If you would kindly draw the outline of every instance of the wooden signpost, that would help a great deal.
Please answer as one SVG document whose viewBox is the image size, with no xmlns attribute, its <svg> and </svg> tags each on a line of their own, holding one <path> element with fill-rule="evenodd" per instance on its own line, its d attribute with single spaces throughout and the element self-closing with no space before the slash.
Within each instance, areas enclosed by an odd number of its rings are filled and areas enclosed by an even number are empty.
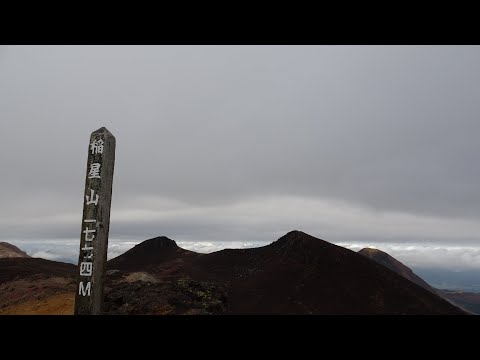
<svg viewBox="0 0 480 360">
<path fill-rule="evenodd" d="M 75 304 L 75 315 L 96 315 L 102 312 L 107 255 L 112 187 L 115 156 L 115 137 L 103 126 L 91 134 L 89 146 L 85 186 L 83 213 L 80 241 L 80 251 L 78 264 L 77 285 Z"/>
</svg>

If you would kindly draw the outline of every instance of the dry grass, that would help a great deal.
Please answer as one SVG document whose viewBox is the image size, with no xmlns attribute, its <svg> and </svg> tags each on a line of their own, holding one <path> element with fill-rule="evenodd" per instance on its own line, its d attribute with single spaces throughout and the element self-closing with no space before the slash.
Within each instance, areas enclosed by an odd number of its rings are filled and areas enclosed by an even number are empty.
<svg viewBox="0 0 480 360">
<path fill-rule="evenodd" d="M 73 315 L 74 309 L 74 305 L 75 293 L 63 293 L 61 294 L 54 295 L 41 300 L 32 300 L 19 304 L 8 306 L 0 309 L 0 314 L 3 315 Z"/>
</svg>

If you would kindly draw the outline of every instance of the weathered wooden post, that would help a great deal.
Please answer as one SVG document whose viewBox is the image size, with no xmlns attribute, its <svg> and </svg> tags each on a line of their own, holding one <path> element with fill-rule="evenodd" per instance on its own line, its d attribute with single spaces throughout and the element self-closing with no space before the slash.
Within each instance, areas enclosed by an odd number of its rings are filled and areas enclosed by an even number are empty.
<svg viewBox="0 0 480 360">
<path fill-rule="evenodd" d="M 101 314 L 102 309 L 106 268 L 111 202 L 113 174 L 114 170 L 115 151 L 116 139 L 104 126 L 91 134 L 89 146 L 85 186 L 83 214 L 80 241 L 80 251 L 78 264 L 77 285 L 75 304 L 75 315 L 81 315 Z"/>
</svg>

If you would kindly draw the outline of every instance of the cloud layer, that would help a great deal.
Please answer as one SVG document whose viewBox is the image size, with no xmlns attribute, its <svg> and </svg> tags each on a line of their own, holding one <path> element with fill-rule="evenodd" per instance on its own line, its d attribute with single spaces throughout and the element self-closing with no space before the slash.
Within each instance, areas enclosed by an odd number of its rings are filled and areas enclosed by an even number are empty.
<svg viewBox="0 0 480 360">
<path fill-rule="evenodd" d="M 346 243 L 336 242 L 336 245 L 343 246 L 355 252 L 366 247 L 373 247 L 386 252 L 413 269 L 447 269 L 453 272 L 471 270 L 480 271 L 480 246 L 470 246 L 466 245 L 452 246 L 437 243 L 411 244 L 388 242 L 352 242 Z M 50 260 L 67 262 L 76 264 L 78 259 L 78 240 L 32 240 L 12 241 L 13 244 L 25 250 L 31 257 L 38 257 Z M 177 241 L 178 245 L 182 248 L 201 253 L 209 253 L 227 248 L 235 249 L 259 247 L 266 245 L 271 242 L 223 241 Z M 141 241 L 127 241 L 115 239 L 110 239 L 107 259 L 111 259 L 122 254 Z"/>
</svg>

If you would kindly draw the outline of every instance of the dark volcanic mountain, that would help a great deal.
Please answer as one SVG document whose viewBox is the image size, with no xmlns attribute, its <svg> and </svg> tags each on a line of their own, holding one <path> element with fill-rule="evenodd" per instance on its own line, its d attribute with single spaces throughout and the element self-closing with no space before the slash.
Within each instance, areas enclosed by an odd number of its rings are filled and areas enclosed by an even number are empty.
<svg viewBox="0 0 480 360">
<path fill-rule="evenodd" d="M 174 263 L 185 257 L 199 254 L 183 249 L 177 246 L 176 242 L 166 237 L 162 236 L 144 241 L 121 255 L 109 261 L 107 266 L 111 269 L 119 269 L 131 271 L 143 270 L 157 267 L 158 265 Z"/>
<path fill-rule="evenodd" d="M 0 242 L 0 258 L 25 258 L 29 257 L 26 252 L 25 252 L 21 250 L 17 247 L 13 245 L 6 242 Z"/>
<path fill-rule="evenodd" d="M 148 240 L 109 262 L 109 287 L 106 294 L 106 313 L 215 313 L 238 314 L 463 314 L 464 312 L 440 297 L 364 256 L 298 231 L 292 231 L 270 245 L 251 249 L 229 249 L 207 254 L 200 254 L 179 248 L 173 240 L 163 237 Z"/>
<path fill-rule="evenodd" d="M 418 276 L 408 267 L 388 254 L 380 250 L 371 248 L 365 248 L 358 251 L 358 253 L 369 258 L 399 274 L 411 281 L 428 290 L 432 292 L 436 293 L 436 290 Z"/>
</svg>

